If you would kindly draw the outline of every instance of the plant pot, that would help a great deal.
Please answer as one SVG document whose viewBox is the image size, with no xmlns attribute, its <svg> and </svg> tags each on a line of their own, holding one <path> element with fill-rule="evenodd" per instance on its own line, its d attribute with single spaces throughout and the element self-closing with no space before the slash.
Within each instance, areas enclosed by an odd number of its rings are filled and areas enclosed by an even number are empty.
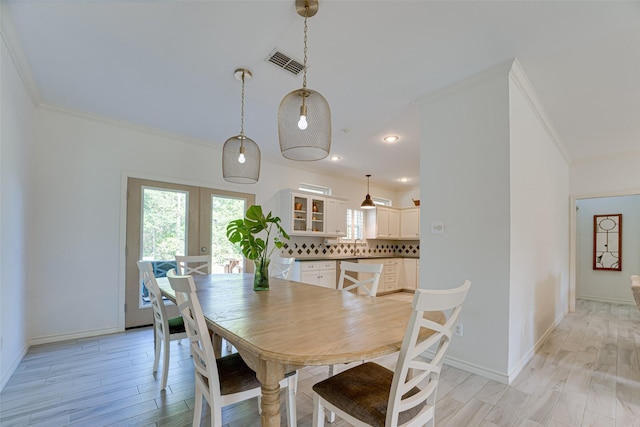
<svg viewBox="0 0 640 427">
<path fill-rule="evenodd" d="M 258 260 L 254 260 L 255 267 L 254 280 L 254 291 L 260 291 L 269 290 L 269 273 L 268 266 L 269 268 L 270 259 L 265 259 L 263 263 L 260 259 L 256 259 Z"/>
</svg>

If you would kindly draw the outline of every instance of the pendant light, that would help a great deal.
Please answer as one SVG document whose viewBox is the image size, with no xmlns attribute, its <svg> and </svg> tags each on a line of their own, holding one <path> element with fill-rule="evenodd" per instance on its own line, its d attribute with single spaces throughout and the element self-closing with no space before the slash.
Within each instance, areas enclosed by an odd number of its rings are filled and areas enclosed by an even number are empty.
<svg viewBox="0 0 640 427">
<path fill-rule="evenodd" d="M 286 158 L 299 161 L 310 161 L 323 159 L 329 154 L 331 143 L 331 117 L 330 108 L 325 98 L 318 92 L 307 88 L 307 19 L 315 15 L 318 10 L 318 0 L 296 0 L 296 9 L 298 14 L 304 17 L 304 53 L 303 76 L 303 87 L 287 94 L 280 103 L 278 114 L 278 128 L 281 153 Z"/>
<path fill-rule="evenodd" d="M 222 162 L 223 178 L 227 181 L 235 183 L 249 184 L 257 182 L 259 178 L 261 156 L 259 147 L 253 140 L 244 135 L 244 106 L 245 80 L 251 79 L 252 75 L 250 71 L 244 68 L 240 68 L 235 70 L 234 74 L 237 80 L 241 80 L 242 84 L 241 121 L 241 127 L 240 134 L 229 138 L 224 144 Z"/>
<path fill-rule="evenodd" d="M 362 203 L 361 205 L 361 209 L 374 209 L 375 205 L 369 193 L 369 179 L 371 175 L 367 173 L 366 178 L 367 176 L 367 193 L 365 199 Z"/>
</svg>

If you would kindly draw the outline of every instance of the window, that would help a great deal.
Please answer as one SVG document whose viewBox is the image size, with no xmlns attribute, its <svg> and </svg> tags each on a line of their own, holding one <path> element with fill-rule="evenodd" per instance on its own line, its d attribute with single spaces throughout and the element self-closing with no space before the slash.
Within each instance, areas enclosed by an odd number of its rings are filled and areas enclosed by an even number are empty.
<svg viewBox="0 0 640 427">
<path fill-rule="evenodd" d="M 392 201 L 389 199 L 382 198 L 378 197 L 373 197 L 372 195 L 372 199 L 375 205 L 388 206 L 392 206 Z"/>
<path fill-rule="evenodd" d="M 363 239 L 364 237 L 364 214 L 362 210 L 357 210 L 347 209 L 347 234 L 344 239 L 348 240 Z"/>
<path fill-rule="evenodd" d="M 332 192 L 331 188 L 317 185 L 311 184 L 300 183 L 298 189 L 302 191 L 323 195 L 330 195 L 333 193 Z"/>
</svg>

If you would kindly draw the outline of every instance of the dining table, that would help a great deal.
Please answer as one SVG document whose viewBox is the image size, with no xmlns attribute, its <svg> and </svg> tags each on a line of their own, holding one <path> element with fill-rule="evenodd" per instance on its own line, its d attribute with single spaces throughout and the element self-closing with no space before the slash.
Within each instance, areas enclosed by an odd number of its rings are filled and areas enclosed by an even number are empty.
<svg viewBox="0 0 640 427">
<path fill-rule="evenodd" d="M 271 278 L 269 291 L 253 291 L 253 274 L 239 274 L 193 275 L 197 295 L 210 331 L 230 342 L 256 375 L 261 384 L 261 425 L 267 427 L 280 427 L 280 382 L 286 374 L 306 366 L 316 366 L 346 363 L 379 357 L 399 351 L 412 310 L 411 302 L 378 297 L 374 298 L 354 293 L 281 279 Z M 175 304 L 175 294 L 166 278 L 159 278 L 158 283 L 163 294 Z M 443 312 L 427 312 L 424 316 L 442 324 L 445 320 Z"/>
</svg>

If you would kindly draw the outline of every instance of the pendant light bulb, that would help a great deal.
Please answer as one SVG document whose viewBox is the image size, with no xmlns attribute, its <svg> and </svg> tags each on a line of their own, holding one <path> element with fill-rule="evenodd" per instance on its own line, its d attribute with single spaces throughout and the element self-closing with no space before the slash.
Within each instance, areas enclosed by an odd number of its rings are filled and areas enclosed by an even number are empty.
<svg viewBox="0 0 640 427">
<path fill-rule="evenodd" d="M 299 129 L 303 130 L 307 129 L 308 124 L 306 119 L 307 117 L 307 107 L 305 103 L 305 97 L 303 94 L 303 100 L 302 104 L 300 108 L 300 116 L 299 120 L 297 124 Z"/>
<path fill-rule="evenodd" d="M 241 146 L 239 150 L 238 162 L 242 164 L 246 163 L 245 150 L 244 146 Z"/>
</svg>

